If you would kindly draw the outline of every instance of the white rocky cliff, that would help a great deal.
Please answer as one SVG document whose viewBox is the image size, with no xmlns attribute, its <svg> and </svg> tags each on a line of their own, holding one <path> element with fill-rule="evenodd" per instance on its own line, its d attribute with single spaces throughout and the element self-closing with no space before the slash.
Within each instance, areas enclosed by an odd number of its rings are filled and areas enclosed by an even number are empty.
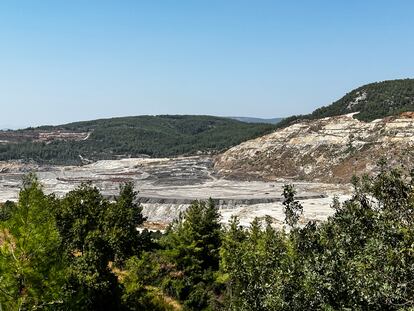
<svg viewBox="0 0 414 311">
<path fill-rule="evenodd" d="M 349 182 L 352 175 L 373 172 L 379 157 L 385 157 L 391 164 L 398 162 L 409 166 L 414 158 L 413 148 L 414 144 L 414 113 L 408 112 L 396 117 L 390 117 L 369 122 L 362 122 L 354 118 L 352 114 L 300 122 L 274 132 L 265 136 L 245 142 L 218 156 L 215 161 L 215 169 L 222 175 L 227 177 L 256 178 L 262 178 L 266 180 L 275 180 L 279 178 L 289 178 L 297 180 L 332 182 Z"/>
</svg>

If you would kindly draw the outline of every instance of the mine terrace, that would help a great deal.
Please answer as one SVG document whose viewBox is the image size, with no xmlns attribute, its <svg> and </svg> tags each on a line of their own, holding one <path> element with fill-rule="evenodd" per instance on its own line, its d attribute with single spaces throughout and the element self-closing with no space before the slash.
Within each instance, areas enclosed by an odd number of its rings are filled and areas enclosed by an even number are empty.
<svg viewBox="0 0 414 311">
<path fill-rule="evenodd" d="M 90 132 L 73 132 L 61 130 L 52 130 L 52 131 L 33 129 L 34 130 L 27 129 L 16 131 L 6 130 L 0 131 L 0 143 L 3 144 L 13 143 L 30 142 L 50 142 L 58 140 L 67 141 L 77 141 L 86 140 L 90 136 Z"/>
</svg>

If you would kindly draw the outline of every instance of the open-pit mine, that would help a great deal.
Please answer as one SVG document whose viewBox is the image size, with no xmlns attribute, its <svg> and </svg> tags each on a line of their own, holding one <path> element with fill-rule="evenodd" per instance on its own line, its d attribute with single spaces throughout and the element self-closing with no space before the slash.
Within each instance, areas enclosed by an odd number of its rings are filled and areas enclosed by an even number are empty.
<svg viewBox="0 0 414 311">
<path fill-rule="evenodd" d="M 399 163 L 408 168 L 412 167 L 414 139 L 414 114 L 407 112 L 396 116 L 365 122 L 353 118 L 354 113 L 313 120 L 303 120 L 264 136 L 246 141 L 218 155 L 168 158 L 127 158 L 115 160 L 103 160 L 79 166 L 65 166 L 43 165 L 18 161 L 0 161 L 0 202 L 17 199 L 22 177 L 29 172 L 36 173 L 46 192 L 61 196 L 84 182 L 90 182 L 109 198 L 113 198 L 119 193 L 119 185 L 124 182 L 133 182 L 148 221 L 146 225 L 156 228 L 163 228 L 187 208 L 192 201 L 213 199 L 221 210 L 223 224 L 233 215 L 238 216 L 242 225 L 248 226 L 255 217 L 272 216 L 277 227 L 282 227 L 284 223 L 282 188 L 284 184 L 292 183 L 296 186 L 297 198 L 305 209 L 300 221 L 303 225 L 310 220 L 322 221 L 334 212 L 330 206 L 335 195 L 342 201 L 350 197 L 353 188 L 348 184 L 353 174 L 371 173 L 375 171 L 377 162 L 382 156 L 391 164 Z M 50 134 L 51 139 L 62 138 L 87 139 L 88 133 L 82 133 L 77 136 L 60 132 Z M 36 133 L 38 139 L 44 139 L 43 134 Z M 11 140 L 10 136 L 1 139 Z"/>
<path fill-rule="evenodd" d="M 143 213 L 148 219 L 147 226 L 153 226 L 157 228 L 163 228 L 189 206 L 193 200 L 205 200 L 209 198 L 214 199 L 221 211 L 223 223 L 227 223 L 232 214 L 238 216 L 242 225 L 248 226 L 255 217 L 271 216 L 274 220 L 275 225 L 279 227 L 283 226 L 284 220 L 282 190 L 283 184 L 292 183 L 287 180 L 262 181 L 258 180 L 228 179 L 218 176 L 213 166 L 214 158 L 207 156 L 195 156 L 191 157 L 165 158 L 152 159 L 148 158 L 132 158 L 117 160 L 107 160 L 81 166 L 45 166 L 24 163 L 17 161 L 0 162 L 0 202 L 17 199 L 23 176 L 29 172 L 36 173 L 46 193 L 54 193 L 60 197 L 84 182 L 90 182 L 99 188 L 104 195 L 110 198 L 116 196 L 119 190 L 119 185 L 124 182 L 133 182 L 139 194 L 139 199 L 143 206 Z M 334 196 L 344 199 L 348 197 L 351 190 L 349 185 L 343 185 L 306 182 L 294 182 L 297 190 L 297 197 L 304 207 L 304 214 L 300 222 L 304 223 L 310 220 L 321 221 L 333 213 L 330 205 Z"/>
</svg>

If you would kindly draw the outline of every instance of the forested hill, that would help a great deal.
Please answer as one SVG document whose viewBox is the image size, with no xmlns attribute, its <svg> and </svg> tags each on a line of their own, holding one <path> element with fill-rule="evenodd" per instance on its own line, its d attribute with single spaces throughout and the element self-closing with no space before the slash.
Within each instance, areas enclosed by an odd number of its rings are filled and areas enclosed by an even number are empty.
<svg viewBox="0 0 414 311">
<path fill-rule="evenodd" d="M 402 112 L 409 111 L 414 111 L 414 79 L 402 79 L 398 80 L 390 80 L 381 82 L 377 82 L 365 85 L 351 91 L 337 101 L 328 106 L 326 106 L 316 109 L 313 113 L 306 115 L 293 116 L 285 119 L 278 124 L 278 127 L 284 127 L 296 121 L 306 119 L 316 119 L 346 114 L 354 112 L 360 112 L 353 117 L 362 121 L 370 121 L 388 116 L 396 115 Z"/>
<path fill-rule="evenodd" d="M 42 163 L 63 164 L 80 164 L 82 158 L 90 160 L 111 159 L 119 157 L 130 157 L 145 155 L 153 157 L 162 157 L 217 152 L 238 144 L 246 140 L 266 134 L 274 129 L 274 125 L 264 124 L 251 124 L 225 118 L 208 116 L 172 115 L 162 115 L 158 116 L 145 116 L 114 118 L 72 123 L 58 126 L 44 126 L 15 131 L 0 131 L 0 160 L 9 160 L 16 159 L 31 160 Z"/>
</svg>

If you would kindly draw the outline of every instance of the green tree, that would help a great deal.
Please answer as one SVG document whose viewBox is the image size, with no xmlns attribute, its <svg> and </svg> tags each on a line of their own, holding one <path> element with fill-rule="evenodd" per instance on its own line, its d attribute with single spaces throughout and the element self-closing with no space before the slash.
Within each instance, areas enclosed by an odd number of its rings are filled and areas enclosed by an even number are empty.
<svg viewBox="0 0 414 311">
<path fill-rule="evenodd" d="M 136 203 L 136 194 L 131 183 L 121 186 L 119 198 L 113 203 L 104 198 L 98 189 L 89 184 L 84 184 L 70 192 L 61 200 L 59 211 L 56 215 L 59 232 L 62 237 L 62 247 L 69 259 L 69 268 L 68 281 L 66 285 L 67 300 L 69 308 L 89 310 L 115 310 L 121 308 L 121 287 L 117 278 L 113 271 L 113 262 L 116 261 L 121 264 L 128 258 L 134 254 L 139 254 L 143 246 L 143 239 L 137 230 L 137 226 L 143 223 L 142 209 L 140 205 Z"/>
<path fill-rule="evenodd" d="M 150 243 L 148 235 L 140 235 L 137 231 L 137 227 L 143 223 L 145 219 L 142 214 L 142 206 L 137 201 L 137 192 L 135 192 L 132 183 L 127 183 L 122 185 L 121 184 L 120 193 L 114 204 L 111 204 L 106 213 L 106 221 L 109 225 L 106 230 L 107 238 L 110 246 L 114 252 L 114 259 L 116 263 L 121 264 L 128 258 L 133 255 L 137 255 Z"/>
<path fill-rule="evenodd" d="M 296 195 L 296 191 L 293 185 L 285 185 L 283 188 L 283 193 L 284 201 L 283 201 L 285 217 L 285 221 L 289 226 L 294 227 L 296 226 L 299 219 L 303 212 L 303 208 L 301 204 L 297 201 L 295 200 L 294 196 Z"/>
<path fill-rule="evenodd" d="M 287 257 L 289 245 L 284 232 L 278 232 L 272 227 L 272 223 L 270 218 L 266 216 L 265 223 L 260 219 L 256 218 L 252 223 L 249 229 L 244 229 L 239 226 L 237 218 L 232 219 L 226 232 L 223 239 L 221 268 L 225 276 L 227 286 L 225 310 L 255 311 L 266 310 L 280 310 L 284 304 L 280 294 L 282 283 L 284 269 L 286 269 Z"/>
<path fill-rule="evenodd" d="M 61 200 L 59 211 L 56 215 L 59 232 L 62 237 L 62 247 L 69 260 L 69 269 L 66 290 L 68 308 L 82 310 L 116 310 L 120 304 L 119 287 L 116 277 L 110 269 L 109 264 L 114 256 L 105 235 L 107 228 L 110 224 L 106 223 L 106 214 L 110 204 L 101 194 L 97 188 L 88 184 L 84 184 L 69 193 Z"/>
<path fill-rule="evenodd" d="M 211 302 L 215 300 L 216 286 L 216 278 L 219 266 L 219 251 L 221 243 L 221 234 L 220 215 L 212 199 L 207 202 L 201 201 L 194 201 L 189 208 L 170 226 L 161 242 L 163 249 L 159 251 L 163 277 L 160 285 L 167 294 L 176 298 L 183 302 L 186 308 L 192 310 L 204 310 L 208 308 Z"/>
<path fill-rule="evenodd" d="M 24 179 L 17 204 L 13 205 L 7 220 L 0 223 L 0 306 L 6 310 L 27 310 L 56 308 L 63 303 L 63 293 L 61 289 L 65 279 L 65 268 L 66 264 L 59 248 L 61 242 L 53 215 L 55 202 L 54 198 L 44 194 L 35 176 L 31 174 Z"/>
<path fill-rule="evenodd" d="M 14 202 L 7 200 L 4 204 L 0 204 L 0 221 L 4 221 L 9 219 L 15 206 L 16 206 Z"/>
<path fill-rule="evenodd" d="M 276 232 L 269 226 L 264 226 L 256 219 L 248 230 L 239 228 L 236 222 L 231 223 L 225 234 L 221 251 L 222 257 L 222 267 L 227 286 L 226 293 L 225 309 L 230 310 L 413 310 L 414 284 L 413 280 L 414 270 L 414 199 L 413 178 L 382 164 L 378 175 L 353 179 L 354 193 L 350 199 L 342 203 L 335 199 L 332 206 L 335 210 L 335 214 L 321 224 L 310 222 L 302 228 L 296 227 L 288 233 Z M 291 206 L 295 199 L 291 188 L 285 188 L 286 205 Z M 287 223 L 296 224 L 297 217 Z"/>
<path fill-rule="evenodd" d="M 150 285 L 159 277 L 160 269 L 158 262 L 156 253 L 145 252 L 141 254 L 140 259 L 136 256 L 130 258 L 127 262 L 126 270 L 127 272 L 122 282 L 124 286 L 123 301 L 125 306 L 134 311 L 141 311 L 145 310 L 152 311 L 160 311 L 175 310 L 172 306 L 165 301 L 164 296 L 158 288 Z"/>
</svg>

